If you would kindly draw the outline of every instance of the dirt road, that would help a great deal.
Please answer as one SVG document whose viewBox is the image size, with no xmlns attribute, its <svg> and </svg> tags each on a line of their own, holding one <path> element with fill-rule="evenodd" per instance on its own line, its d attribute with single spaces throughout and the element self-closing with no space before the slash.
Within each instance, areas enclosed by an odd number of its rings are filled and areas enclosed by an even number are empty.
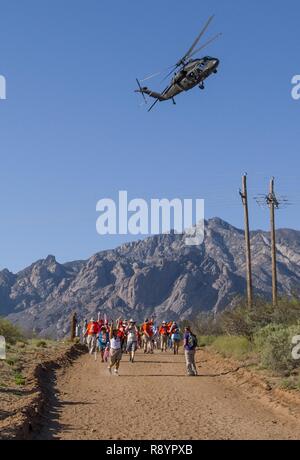
<svg viewBox="0 0 300 460">
<path fill-rule="evenodd" d="M 129 363 L 126 354 L 122 360 L 119 377 L 108 374 L 107 365 L 95 362 L 91 356 L 83 355 L 65 370 L 58 372 L 55 393 L 50 402 L 48 411 L 43 418 L 43 426 L 36 439 L 141 439 L 169 439 L 300 439 L 300 421 L 281 408 L 272 407 L 255 398 L 237 385 L 233 385 L 226 377 L 215 373 L 208 362 L 201 365 L 202 352 L 198 352 L 199 377 L 185 377 L 184 355 L 175 356 L 158 352 L 152 356 L 139 353 L 134 364 Z"/>
</svg>

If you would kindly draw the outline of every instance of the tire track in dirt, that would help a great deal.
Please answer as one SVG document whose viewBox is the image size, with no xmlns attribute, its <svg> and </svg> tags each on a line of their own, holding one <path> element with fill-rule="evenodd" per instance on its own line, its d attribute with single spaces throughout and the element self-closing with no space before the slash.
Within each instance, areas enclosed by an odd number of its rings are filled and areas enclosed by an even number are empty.
<svg viewBox="0 0 300 460">
<path fill-rule="evenodd" d="M 300 439 L 300 423 L 296 418 L 276 408 L 263 404 L 251 394 L 246 392 L 210 367 L 209 359 L 199 367 L 199 377 L 186 377 L 183 353 L 177 357 L 170 353 L 164 354 L 145 355 L 139 352 L 134 364 L 128 362 L 128 357 L 124 355 L 121 364 L 119 377 L 108 374 L 107 365 L 97 361 L 87 354 L 82 356 L 66 369 L 57 371 L 57 384 L 49 402 L 48 409 L 42 419 L 42 427 L 34 439 L 93 439 L 140 440 L 153 439 L 157 440 L 222 439 Z M 197 352 L 198 367 L 201 363 L 202 352 Z"/>
</svg>

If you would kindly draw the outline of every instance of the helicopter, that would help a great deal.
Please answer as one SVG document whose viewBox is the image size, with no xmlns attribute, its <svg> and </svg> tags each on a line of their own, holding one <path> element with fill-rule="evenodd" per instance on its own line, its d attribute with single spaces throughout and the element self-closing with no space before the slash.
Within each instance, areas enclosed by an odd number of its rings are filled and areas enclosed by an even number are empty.
<svg viewBox="0 0 300 460">
<path fill-rule="evenodd" d="M 142 95 L 146 104 L 148 103 L 145 95 L 156 99 L 147 112 L 150 112 L 157 103 L 158 102 L 166 101 L 171 99 L 176 106 L 175 97 L 183 91 L 188 91 L 198 85 L 201 90 L 205 90 L 204 81 L 213 74 L 217 74 L 220 60 L 216 58 L 208 56 L 196 59 L 190 59 L 223 34 L 219 33 L 209 40 L 203 45 L 195 50 L 196 46 L 205 33 L 214 17 L 215 16 L 211 16 L 185 55 L 174 65 L 165 70 L 167 71 L 171 70 L 164 79 L 164 80 L 171 76 L 174 72 L 171 82 L 161 93 L 150 90 L 148 87 L 142 87 L 141 82 L 137 79 L 138 88 L 134 92 L 142 94 Z M 165 71 L 162 71 L 145 78 L 142 81 L 148 80 L 161 74 Z"/>
</svg>

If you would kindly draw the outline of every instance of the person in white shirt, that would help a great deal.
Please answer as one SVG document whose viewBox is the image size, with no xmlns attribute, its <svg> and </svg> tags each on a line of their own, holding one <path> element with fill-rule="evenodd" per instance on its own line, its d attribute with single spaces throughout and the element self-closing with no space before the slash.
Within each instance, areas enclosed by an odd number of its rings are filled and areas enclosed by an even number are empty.
<svg viewBox="0 0 300 460">
<path fill-rule="evenodd" d="M 114 326 L 113 322 L 111 322 L 110 327 L 110 363 L 108 369 L 111 375 L 112 369 L 115 366 L 114 374 L 118 375 L 119 368 L 121 359 L 122 359 L 122 348 L 121 339 L 118 335 L 118 329 L 119 325 L 117 322 L 117 328 L 114 328 Z"/>
<path fill-rule="evenodd" d="M 127 346 L 126 351 L 130 354 L 129 361 L 133 363 L 134 361 L 135 353 L 137 349 L 138 345 L 138 330 L 136 326 L 136 322 L 132 319 L 131 319 L 128 326 L 126 327 L 125 332 L 125 333 L 127 337 Z"/>
</svg>

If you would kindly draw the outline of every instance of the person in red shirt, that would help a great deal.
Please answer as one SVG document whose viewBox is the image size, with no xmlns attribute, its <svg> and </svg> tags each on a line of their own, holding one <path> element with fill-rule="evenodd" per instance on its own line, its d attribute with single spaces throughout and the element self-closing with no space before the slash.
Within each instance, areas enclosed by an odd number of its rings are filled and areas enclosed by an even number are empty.
<svg viewBox="0 0 300 460">
<path fill-rule="evenodd" d="M 163 321 L 159 329 L 160 338 L 161 344 L 161 351 L 167 351 L 168 339 L 169 334 L 168 333 L 168 326 L 166 322 L 164 321 Z"/>
<path fill-rule="evenodd" d="M 145 321 L 142 326 L 143 339 L 144 347 L 144 353 L 153 353 L 153 344 L 152 340 L 153 332 L 153 326 L 152 322 L 147 319 L 145 319 Z"/>
<path fill-rule="evenodd" d="M 118 332 L 117 334 L 121 341 L 121 350 L 124 351 L 125 339 L 125 325 L 122 320 L 119 319 L 118 321 L 119 326 L 118 327 Z"/>
<path fill-rule="evenodd" d="M 91 318 L 90 322 L 88 323 L 85 335 L 87 338 L 87 344 L 89 351 L 90 355 L 96 352 L 97 346 L 97 337 L 100 331 L 99 325 L 97 321 L 94 321 L 94 318 Z"/>
<path fill-rule="evenodd" d="M 172 334 L 171 331 L 173 323 L 173 321 L 171 321 L 167 323 L 168 331 L 168 348 L 171 349 L 173 348 L 171 337 Z"/>
</svg>

